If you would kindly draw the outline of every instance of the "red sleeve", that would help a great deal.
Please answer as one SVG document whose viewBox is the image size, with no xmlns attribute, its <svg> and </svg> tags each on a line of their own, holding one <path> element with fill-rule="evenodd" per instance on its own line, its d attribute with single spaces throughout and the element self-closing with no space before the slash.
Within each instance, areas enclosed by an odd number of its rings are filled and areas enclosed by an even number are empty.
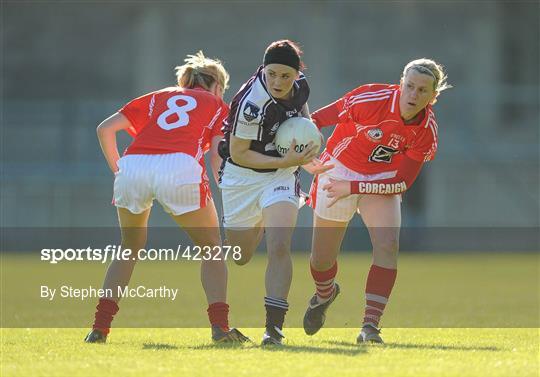
<svg viewBox="0 0 540 377">
<path fill-rule="evenodd" d="M 133 137 L 136 137 L 140 132 L 147 124 L 149 119 L 150 107 L 152 107 L 155 100 L 154 93 L 151 93 L 137 98 L 131 101 L 120 109 L 118 112 L 124 115 L 130 121 L 131 125 L 126 131 Z"/>
<path fill-rule="evenodd" d="M 396 176 L 392 178 L 372 181 L 351 181 L 351 194 L 366 194 L 393 195 L 402 193 L 410 188 L 417 177 L 423 165 L 423 163 L 407 157 L 406 155 L 398 167 Z"/>
<path fill-rule="evenodd" d="M 311 116 L 313 121 L 319 129 L 329 126 L 337 124 L 339 120 L 339 116 L 342 100 L 342 99 L 334 102 L 314 112 Z"/>
<path fill-rule="evenodd" d="M 433 121 L 429 121 L 426 128 L 422 130 L 423 132 L 419 134 L 417 139 L 413 140 L 410 147 L 405 151 L 405 155 L 410 158 L 417 161 L 421 162 L 425 162 L 433 160 L 435 156 L 437 149 L 438 144 L 437 129 L 437 124 Z"/>
<path fill-rule="evenodd" d="M 388 85 L 378 84 L 370 84 L 366 85 L 363 85 L 347 93 L 340 99 L 316 111 L 312 115 L 312 119 L 319 129 L 328 126 L 351 121 L 351 120 L 359 124 L 364 117 L 366 111 L 364 101 L 358 101 L 359 97 L 364 93 L 375 90 L 383 90 L 389 87 Z"/>
<path fill-rule="evenodd" d="M 224 102 L 222 102 L 221 107 L 221 111 L 216 122 L 214 123 L 210 139 L 211 139 L 216 136 L 223 136 L 222 125 L 224 121 L 227 117 L 229 112 L 229 106 Z"/>
</svg>

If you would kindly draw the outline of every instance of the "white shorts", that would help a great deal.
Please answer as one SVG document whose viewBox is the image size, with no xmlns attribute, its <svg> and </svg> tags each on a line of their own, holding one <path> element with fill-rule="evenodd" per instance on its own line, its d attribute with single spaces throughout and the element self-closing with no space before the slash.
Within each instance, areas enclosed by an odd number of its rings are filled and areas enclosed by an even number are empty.
<svg viewBox="0 0 540 377">
<path fill-rule="evenodd" d="M 160 203 L 166 212 L 176 216 L 205 207 L 211 197 L 208 181 L 203 167 L 191 156 L 184 153 L 172 153 L 170 154 L 152 154 L 146 155 L 136 154 L 123 156 L 118 162 L 119 171 L 115 174 L 113 204 L 118 207 L 125 208 L 135 214 L 139 214 L 151 207 L 154 199 Z"/>
<path fill-rule="evenodd" d="M 315 214 L 321 218 L 333 221 L 345 222 L 349 222 L 358 210 L 359 201 L 362 195 L 357 194 L 353 194 L 339 200 L 331 207 L 327 209 L 327 205 L 333 200 L 327 197 L 327 192 L 322 190 L 323 186 L 328 183 L 330 178 L 338 180 L 357 181 L 369 181 L 392 178 L 396 175 L 396 171 L 392 171 L 373 174 L 364 174 L 358 173 L 348 168 L 327 153 L 325 157 L 321 156 L 321 160 L 326 164 L 332 164 L 336 166 L 328 171 L 315 177 L 310 190 L 310 205 L 314 210 Z"/>
<path fill-rule="evenodd" d="M 298 179 L 294 169 L 279 169 L 275 172 L 261 173 L 245 168 L 237 166 L 227 162 L 224 168 L 219 185 L 222 191 L 223 209 L 223 225 L 227 228 L 252 228 L 263 219 L 262 210 L 278 202 L 289 202 L 298 207 L 300 188 Z"/>
</svg>

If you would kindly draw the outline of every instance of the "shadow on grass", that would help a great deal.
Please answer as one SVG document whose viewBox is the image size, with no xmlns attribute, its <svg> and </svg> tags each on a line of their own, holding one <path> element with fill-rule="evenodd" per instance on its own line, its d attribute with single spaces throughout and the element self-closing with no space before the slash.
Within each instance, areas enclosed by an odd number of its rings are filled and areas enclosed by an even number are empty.
<svg viewBox="0 0 540 377">
<path fill-rule="evenodd" d="M 343 347 L 335 348 L 326 348 L 307 346 L 302 346 L 286 345 L 282 347 L 264 347 L 263 349 L 266 351 L 276 352 L 293 353 L 308 353 L 325 354 L 329 354 L 345 356 L 356 356 L 363 353 L 367 353 L 366 349 L 357 347 L 355 348 L 341 348 Z"/>
<path fill-rule="evenodd" d="M 226 350 L 233 349 L 242 349 L 253 348 L 254 344 L 249 342 L 243 343 L 232 342 L 228 343 L 214 343 L 206 344 L 195 346 L 186 347 L 184 348 L 195 350 L 207 350 L 226 349 Z"/>
<path fill-rule="evenodd" d="M 237 343 L 226 343 L 224 344 L 208 344 L 187 348 L 194 350 L 200 350 L 233 349 L 237 348 L 240 349 L 259 349 L 266 352 L 298 353 L 328 354 L 346 356 L 355 356 L 367 352 L 365 348 L 356 347 L 352 348 L 347 344 L 347 348 L 340 347 L 328 348 L 305 346 L 288 345 L 286 344 L 282 346 L 267 346 L 263 347 L 254 343 L 239 344 Z"/>
<path fill-rule="evenodd" d="M 364 350 L 368 347 L 375 346 L 387 348 L 404 349 L 419 349 L 438 350 L 461 351 L 501 351 L 501 349 L 496 347 L 490 346 L 456 346 L 437 344 L 412 344 L 396 343 L 374 344 L 357 344 L 352 342 L 336 341 L 324 341 L 324 343 L 332 345 L 352 347 L 359 347 Z"/>
<path fill-rule="evenodd" d="M 143 346 L 143 350 L 176 350 L 179 348 L 178 347 L 173 345 L 160 343 L 144 343 Z"/>
</svg>

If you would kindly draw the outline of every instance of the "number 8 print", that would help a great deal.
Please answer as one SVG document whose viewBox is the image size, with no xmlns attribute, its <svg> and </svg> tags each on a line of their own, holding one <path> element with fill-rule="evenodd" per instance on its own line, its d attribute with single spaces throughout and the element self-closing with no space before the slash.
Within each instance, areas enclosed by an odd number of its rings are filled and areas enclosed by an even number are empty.
<svg viewBox="0 0 540 377">
<path fill-rule="evenodd" d="M 198 102 L 192 97 L 184 95 L 177 95 L 168 99 L 167 103 L 168 109 L 161 114 L 157 119 L 157 123 L 162 129 L 167 130 L 171 130 L 176 128 L 183 127 L 189 124 L 189 117 L 188 112 L 196 108 Z M 172 123 L 167 123 L 167 118 L 175 113 L 178 117 L 178 120 Z M 182 106 L 178 106 L 177 103 L 178 100 L 182 100 L 186 102 L 186 104 Z"/>
</svg>

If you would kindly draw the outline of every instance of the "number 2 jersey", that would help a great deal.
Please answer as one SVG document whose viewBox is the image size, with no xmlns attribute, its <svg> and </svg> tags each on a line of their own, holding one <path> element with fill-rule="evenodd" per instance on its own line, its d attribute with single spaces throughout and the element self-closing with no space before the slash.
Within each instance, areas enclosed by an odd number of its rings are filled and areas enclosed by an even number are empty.
<svg viewBox="0 0 540 377">
<path fill-rule="evenodd" d="M 319 128 L 332 124 L 337 120 L 337 125 L 327 143 L 325 151 L 351 170 L 363 174 L 375 174 L 385 172 L 396 171 L 404 156 L 419 162 L 429 161 L 433 159 L 437 150 L 437 125 L 433 111 L 430 105 L 426 107 L 424 116 L 418 125 L 405 125 L 400 115 L 399 102 L 400 90 L 398 85 L 378 84 L 362 85 L 348 93 L 333 104 L 313 113 L 312 118 Z M 333 113 L 338 113 L 338 119 L 325 119 L 325 111 L 330 107 L 335 107 Z"/>
<path fill-rule="evenodd" d="M 222 99 L 208 91 L 198 87 L 191 89 L 176 87 L 171 87 L 149 93 L 133 100 L 119 110 L 130 122 L 132 126 L 126 130 L 134 139 L 123 155 L 136 154 L 164 154 L 181 152 L 192 156 L 202 165 L 201 160 L 204 154 L 209 149 L 211 138 L 222 135 L 220 128 L 222 123 L 228 112 L 228 107 Z"/>
</svg>

